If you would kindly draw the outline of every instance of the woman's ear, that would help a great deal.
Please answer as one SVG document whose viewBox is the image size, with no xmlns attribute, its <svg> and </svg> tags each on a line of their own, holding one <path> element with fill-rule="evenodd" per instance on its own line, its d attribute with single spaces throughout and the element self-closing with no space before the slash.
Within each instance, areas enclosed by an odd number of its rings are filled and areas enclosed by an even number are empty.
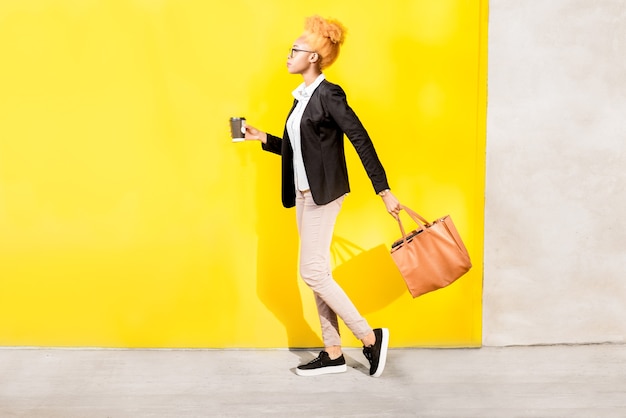
<svg viewBox="0 0 626 418">
<path fill-rule="evenodd" d="M 319 54 L 316 52 L 314 52 L 309 59 L 311 63 L 315 63 L 319 61 Z"/>
</svg>

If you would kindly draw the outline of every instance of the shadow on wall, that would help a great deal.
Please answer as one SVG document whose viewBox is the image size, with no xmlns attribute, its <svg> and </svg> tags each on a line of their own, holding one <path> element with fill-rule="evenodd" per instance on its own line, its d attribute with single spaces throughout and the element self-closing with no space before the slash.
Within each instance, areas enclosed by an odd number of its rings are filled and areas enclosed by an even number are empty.
<svg viewBox="0 0 626 418">
<path fill-rule="evenodd" d="M 295 220 L 288 216 L 275 222 L 265 223 L 267 229 L 260 234 L 258 261 L 257 292 L 261 300 L 285 327 L 289 348 L 318 347 L 323 345 L 321 339 L 304 319 L 303 306 L 297 280 L 300 280 L 297 273 L 298 247 L 298 237 L 295 228 Z M 406 292 L 406 286 L 390 256 L 388 248 L 382 244 L 366 251 L 354 243 L 340 237 L 335 236 L 331 245 L 331 254 L 336 267 L 333 271 L 333 277 L 348 295 L 363 316 L 384 309 Z M 263 244 L 269 240 L 261 237 L 270 237 L 278 232 L 285 237 L 285 242 L 293 242 L 278 249 Z M 286 263 L 293 265 L 293 273 L 275 267 Z"/>
<path fill-rule="evenodd" d="M 297 263 L 299 246 L 294 211 L 285 211 L 280 214 L 273 213 L 268 216 L 267 204 L 258 203 L 259 214 L 261 218 L 265 217 L 268 221 L 259 223 L 258 229 L 259 235 L 257 271 L 257 293 L 261 301 L 276 317 L 285 327 L 289 348 L 319 347 L 323 345 L 321 339 L 305 320 L 302 301 L 298 283 Z M 276 234 L 282 235 L 284 244 L 277 248 L 274 244 Z"/>
<path fill-rule="evenodd" d="M 362 315 L 366 315 L 381 310 L 392 303 L 406 292 L 406 286 L 390 255 L 389 250 L 383 243 L 369 250 L 365 250 L 354 243 L 340 237 L 335 236 L 331 245 L 331 253 L 336 267 L 333 271 L 333 277 L 348 295 Z"/>
<path fill-rule="evenodd" d="M 348 295 L 362 315 L 366 315 L 384 309 L 406 293 L 406 286 L 395 265 L 386 246 L 382 244 L 369 250 L 364 250 L 356 244 L 340 237 L 335 236 L 331 245 L 331 256 L 336 266 L 333 272 L 333 277 Z M 279 251 L 272 250 L 268 245 L 263 248 L 262 239 L 259 246 L 259 256 L 257 288 L 259 297 L 284 326 L 287 333 L 289 348 L 310 347 L 322 346 L 323 344 L 316 332 L 314 332 L 304 318 L 302 302 L 297 280 L 301 280 L 297 274 L 298 246 L 298 239 L 296 231 L 287 227 L 280 229 L 286 240 L 293 241 L 294 246 L 286 246 Z M 294 266 L 293 273 L 277 273 L 275 266 L 287 262 Z M 272 227 L 270 233 L 277 232 Z"/>
</svg>

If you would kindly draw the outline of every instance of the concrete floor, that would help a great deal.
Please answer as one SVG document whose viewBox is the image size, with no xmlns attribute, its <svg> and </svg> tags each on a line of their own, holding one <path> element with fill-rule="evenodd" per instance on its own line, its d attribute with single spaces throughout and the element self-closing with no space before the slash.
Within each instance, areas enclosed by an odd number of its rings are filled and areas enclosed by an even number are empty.
<svg viewBox="0 0 626 418">
<path fill-rule="evenodd" d="M 313 377 L 300 377 L 294 374 L 294 366 L 314 358 L 316 351 L 261 350 L 110 350 L 88 349 L 0 349 L 0 417 L 266 417 L 626 417 L 626 345 L 584 345 L 466 349 L 390 349 L 386 371 L 380 379 L 369 377 L 363 356 L 358 349 L 347 349 L 348 373 Z"/>
</svg>

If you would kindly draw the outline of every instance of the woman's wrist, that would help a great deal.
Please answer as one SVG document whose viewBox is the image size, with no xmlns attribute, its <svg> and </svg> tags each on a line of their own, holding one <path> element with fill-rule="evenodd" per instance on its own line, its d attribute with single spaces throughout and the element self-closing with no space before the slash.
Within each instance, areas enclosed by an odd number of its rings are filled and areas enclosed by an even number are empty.
<svg viewBox="0 0 626 418">
<path fill-rule="evenodd" d="M 390 189 L 385 189 L 379 192 L 378 191 L 378 195 L 381 197 L 384 197 L 386 195 L 390 192 Z"/>
</svg>

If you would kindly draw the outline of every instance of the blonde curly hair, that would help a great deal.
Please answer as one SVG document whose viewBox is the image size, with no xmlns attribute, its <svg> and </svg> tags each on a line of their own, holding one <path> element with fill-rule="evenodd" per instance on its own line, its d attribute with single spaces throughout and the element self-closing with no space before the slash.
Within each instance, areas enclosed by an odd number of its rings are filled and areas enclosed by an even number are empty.
<svg viewBox="0 0 626 418">
<path fill-rule="evenodd" d="M 305 25 L 305 30 L 303 35 L 310 47 L 320 55 L 320 69 L 324 69 L 334 63 L 339 54 L 340 48 L 344 41 L 346 33 L 346 29 L 339 21 L 332 19 L 325 19 L 317 15 L 306 18 Z"/>
</svg>

